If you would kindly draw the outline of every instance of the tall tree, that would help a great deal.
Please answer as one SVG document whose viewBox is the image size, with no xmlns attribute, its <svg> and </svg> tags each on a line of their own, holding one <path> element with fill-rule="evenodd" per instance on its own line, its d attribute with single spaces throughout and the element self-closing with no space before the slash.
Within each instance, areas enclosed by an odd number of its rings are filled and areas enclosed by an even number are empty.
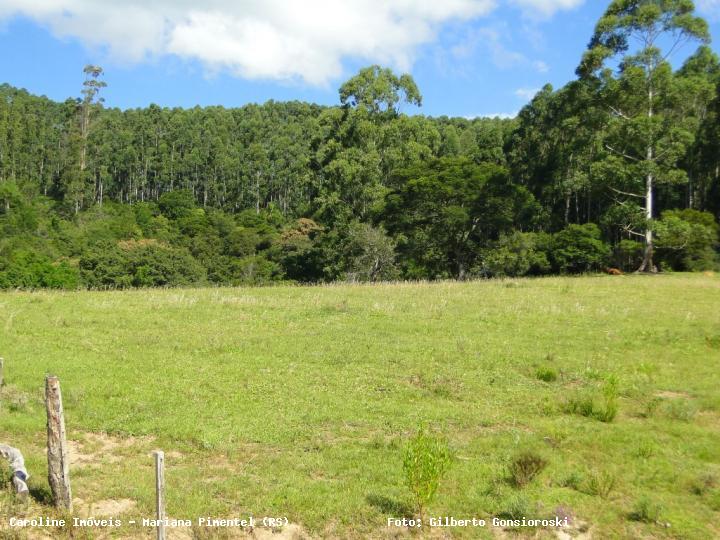
<svg viewBox="0 0 720 540">
<path fill-rule="evenodd" d="M 99 80 L 103 73 L 103 69 L 99 66 L 91 65 L 86 65 L 83 70 L 85 78 L 81 92 L 82 96 L 80 107 L 80 141 L 79 174 L 75 181 L 71 187 L 71 191 L 75 208 L 75 213 L 79 212 L 85 190 L 88 148 L 88 141 L 90 133 L 92 113 L 104 99 L 97 97 L 101 89 L 108 85 L 103 81 Z"/>
<path fill-rule="evenodd" d="M 600 78 L 603 83 L 602 95 L 611 118 L 605 147 L 609 153 L 605 170 L 610 178 L 620 178 L 626 181 L 622 188 L 614 187 L 616 194 L 644 201 L 644 234 L 627 228 L 635 234 L 641 234 L 645 243 L 644 255 L 639 271 L 657 271 L 653 261 L 654 242 L 652 226 L 656 183 L 681 182 L 687 179 L 685 173 L 677 166 L 692 139 L 692 134 L 682 124 L 682 119 L 673 118 L 674 78 L 668 59 L 679 47 L 690 41 L 710 42 L 707 22 L 694 15 L 694 4 L 692 0 L 613 0 L 596 27 L 595 32 L 578 69 L 578 75 L 585 80 Z M 618 60 L 618 71 L 615 75 L 607 66 L 613 60 Z M 642 192 L 638 192 L 640 183 L 644 184 Z"/>
</svg>

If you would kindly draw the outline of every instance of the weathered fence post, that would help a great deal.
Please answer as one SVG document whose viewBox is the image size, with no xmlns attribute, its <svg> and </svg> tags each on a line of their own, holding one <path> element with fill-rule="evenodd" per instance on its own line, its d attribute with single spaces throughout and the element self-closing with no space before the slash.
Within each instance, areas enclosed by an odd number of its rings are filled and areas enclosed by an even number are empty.
<svg viewBox="0 0 720 540">
<path fill-rule="evenodd" d="M 166 540 L 164 523 L 165 517 L 165 492 L 164 465 L 164 452 L 159 450 L 153 452 L 155 460 L 156 484 L 156 516 L 158 524 L 157 525 L 157 540 Z"/>
<path fill-rule="evenodd" d="M 4 360 L 1 356 L 0 358 L 0 387 L 2 387 L 4 383 Z"/>
<path fill-rule="evenodd" d="M 46 390 L 47 427 L 48 443 L 47 451 L 48 463 L 48 478 L 54 501 L 56 507 L 72 511 L 72 498 L 69 473 L 69 457 L 67 447 L 64 416 L 59 379 L 55 376 L 46 376 Z"/>
</svg>

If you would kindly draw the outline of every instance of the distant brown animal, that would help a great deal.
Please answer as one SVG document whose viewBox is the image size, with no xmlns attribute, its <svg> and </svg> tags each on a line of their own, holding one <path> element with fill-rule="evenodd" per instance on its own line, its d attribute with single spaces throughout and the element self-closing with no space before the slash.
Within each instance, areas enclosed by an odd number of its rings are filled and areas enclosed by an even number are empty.
<svg viewBox="0 0 720 540">
<path fill-rule="evenodd" d="M 624 273 L 620 270 L 616 268 L 605 268 L 604 270 L 607 274 L 615 276 L 624 275 Z"/>
</svg>

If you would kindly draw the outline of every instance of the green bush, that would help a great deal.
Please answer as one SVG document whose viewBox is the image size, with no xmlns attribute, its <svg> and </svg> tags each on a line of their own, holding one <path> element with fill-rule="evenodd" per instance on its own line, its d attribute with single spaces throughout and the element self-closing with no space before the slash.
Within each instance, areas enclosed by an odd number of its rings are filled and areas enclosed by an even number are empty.
<svg viewBox="0 0 720 540">
<path fill-rule="evenodd" d="M 151 240 L 121 242 L 117 245 L 108 245 L 88 251 L 80 260 L 80 266 L 83 279 L 88 286 L 96 288 L 114 288 L 191 285 L 204 282 L 206 276 L 205 269 L 185 250 L 170 247 Z"/>
<path fill-rule="evenodd" d="M 41 288 L 64 289 L 76 289 L 80 283 L 78 270 L 64 261 L 54 262 L 49 258 L 40 254 L 24 251 L 14 252 L 4 271 L 0 272 L 0 288 L 19 288 L 34 289 Z"/>
<path fill-rule="evenodd" d="M 663 212 L 661 219 L 656 224 L 656 242 L 659 260 L 663 266 L 679 271 L 700 271 L 717 269 L 720 265 L 717 251 L 719 227 L 711 213 L 688 209 L 683 210 L 672 210 Z"/>
<path fill-rule="evenodd" d="M 547 382 L 553 382 L 558 379 L 558 375 L 557 370 L 551 367 L 544 366 L 537 369 L 536 372 L 536 378 L 542 381 Z"/>
<path fill-rule="evenodd" d="M 583 486 L 585 492 L 591 495 L 597 496 L 603 499 L 607 499 L 616 486 L 617 482 L 617 476 L 615 473 L 608 471 L 591 471 L 588 475 Z"/>
<path fill-rule="evenodd" d="M 630 520 L 648 523 L 655 523 L 660 519 L 661 507 L 646 496 L 644 496 L 637 500 L 633 509 L 628 516 Z"/>
<path fill-rule="evenodd" d="M 509 481 L 516 487 L 522 488 L 528 484 L 547 466 L 548 462 L 543 456 L 536 452 L 531 450 L 523 450 L 512 458 L 508 466 Z"/>
<path fill-rule="evenodd" d="M 562 273 L 579 273 L 597 271 L 606 266 L 610 255 L 610 248 L 601 238 L 601 232 L 598 226 L 592 223 L 580 225 L 573 224 L 553 236 L 551 244 L 551 259 L 556 270 Z"/>
<path fill-rule="evenodd" d="M 441 480 L 447 472 L 451 462 L 451 453 L 446 439 L 428 432 L 425 428 L 421 427 L 413 438 L 409 440 L 404 452 L 403 467 L 406 484 L 412 495 L 418 512 L 423 520 L 427 506 L 433 499 L 437 491 Z"/>
<path fill-rule="evenodd" d="M 502 235 L 498 241 L 494 242 L 491 248 L 484 251 L 481 256 L 480 275 L 487 277 L 517 277 L 527 275 L 539 275 L 547 273 L 550 269 L 550 265 L 546 252 L 548 241 L 547 235 L 532 233 L 516 232 L 510 234 Z"/>
<path fill-rule="evenodd" d="M 564 405 L 564 411 L 570 414 L 575 414 L 591 418 L 608 423 L 613 421 L 618 413 L 619 407 L 618 401 L 619 395 L 619 382 L 616 377 L 610 376 L 606 380 L 600 392 L 583 393 L 569 398 Z"/>
</svg>

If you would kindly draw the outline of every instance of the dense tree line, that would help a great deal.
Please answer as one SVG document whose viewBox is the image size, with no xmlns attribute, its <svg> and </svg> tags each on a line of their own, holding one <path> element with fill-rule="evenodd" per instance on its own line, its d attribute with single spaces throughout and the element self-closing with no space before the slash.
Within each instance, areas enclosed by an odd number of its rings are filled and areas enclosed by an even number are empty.
<svg viewBox="0 0 720 540">
<path fill-rule="evenodd" d="M 411 77 L 375 66 L 364 69 L 340 87 L 340 106 L 326 107 L 297 102 L 250 105 L 232 110 L 222 107 L 115 109 L 102 105 L 102 68 L 87 65 L 81 98 L 58 103 L 3 84 L 0 90 L 0 287 L 126 287 L 206 283 L 253 284 L 279 280 L 301 281 L 463 278 L 594 271 L 610 266 L 629 271 L 716 269 L 720 194 L 720 61 L 708 46 L 707 23 L 694 16 L 692 2 L 681 0 L 662 2 L 614 0 L 601 20 L 578 67 L 578 78 L 557 91 L 547 85 L 513 120 L 434 117 L 401 114 L 402 104 L 422 105 L 421 94 Z M 669 62 L 670 48 L 693 42 L 697 48 L 677 70 Z"/>
</svg>

